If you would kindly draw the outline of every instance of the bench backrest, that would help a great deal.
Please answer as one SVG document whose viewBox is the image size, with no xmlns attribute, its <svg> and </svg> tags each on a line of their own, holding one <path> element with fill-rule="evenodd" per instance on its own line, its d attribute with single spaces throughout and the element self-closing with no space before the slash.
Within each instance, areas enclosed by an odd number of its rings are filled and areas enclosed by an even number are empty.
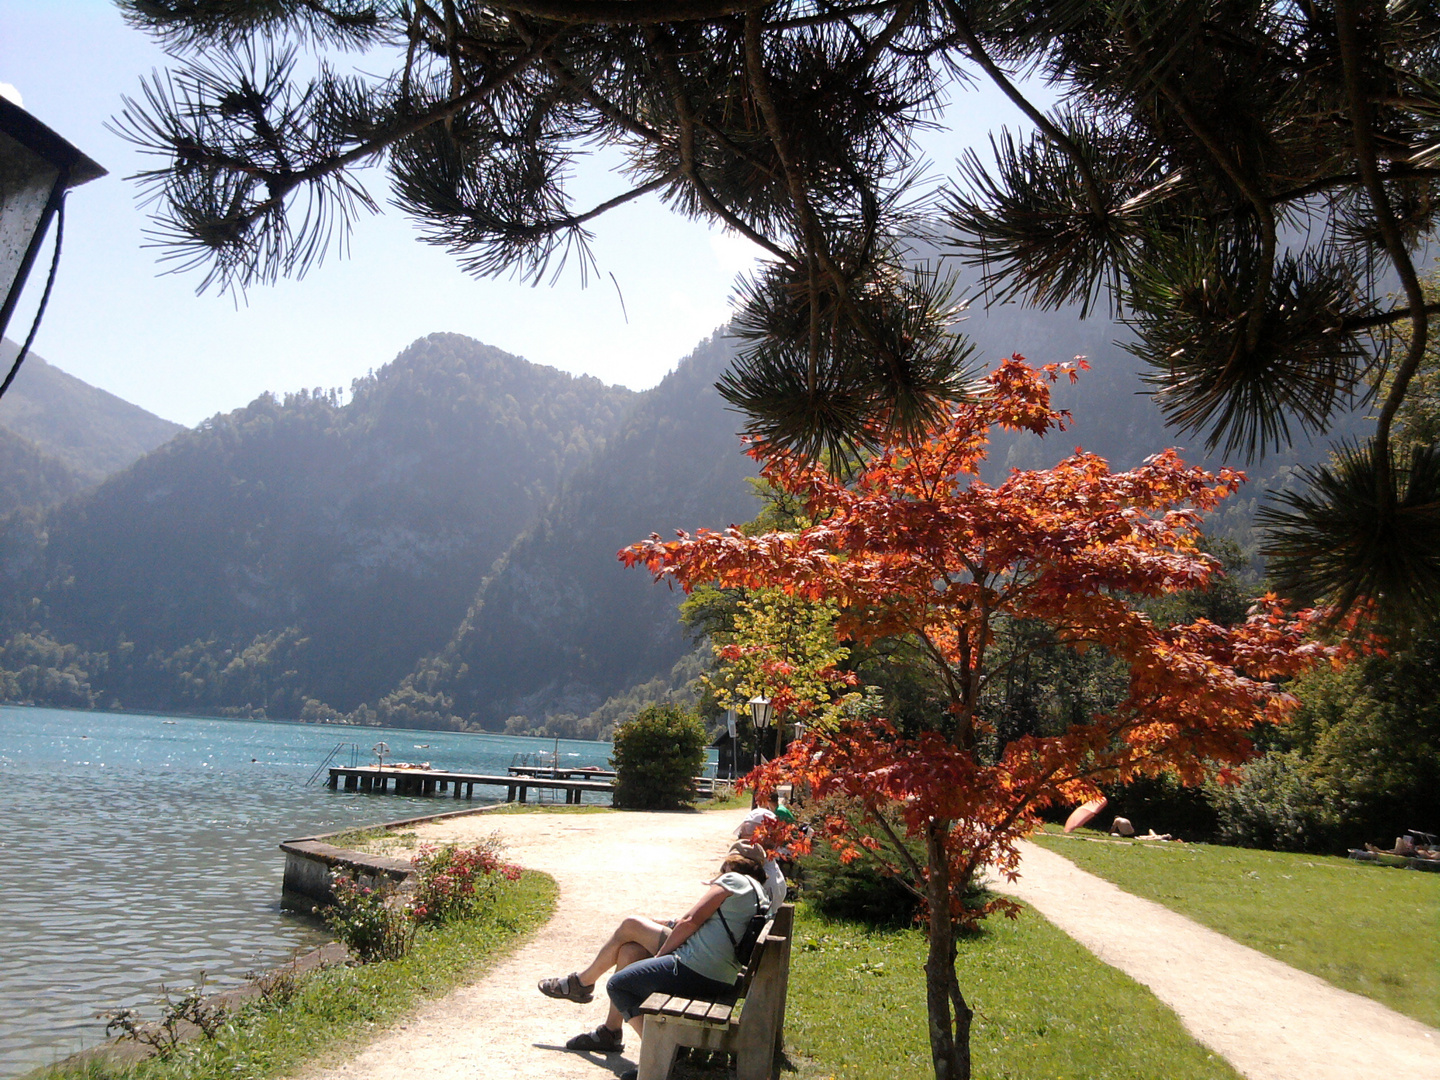
<svg viewBox="0 0 1440 1080">
<path fill-rule="evenodd" d="M 789 943 L 792 930 L 794 908 L 792 904 L 785 904 L 767 920 L 757 940 L 749 962 L 743 970 L 737 983 L 738 997 L 748 996 L 751 985 L 762 971 L 769 971 L 781 966 L 788 968 Z"/>
</svg>

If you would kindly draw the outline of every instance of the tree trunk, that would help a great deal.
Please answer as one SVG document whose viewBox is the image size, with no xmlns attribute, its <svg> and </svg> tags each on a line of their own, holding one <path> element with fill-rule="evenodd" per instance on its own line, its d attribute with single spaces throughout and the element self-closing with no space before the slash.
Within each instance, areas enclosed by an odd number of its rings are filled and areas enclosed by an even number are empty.
<svg viewBox="0 0 1440 1080">
<path fill-rule="evenodd" d="M 935 1080 L 971 1080 L 969 1036 L 972 1013 L 959 990 L 955 967 L 956 950 L 951 910 L 951 878 L 945 843 L 950 827 L 949 821 L 933 820 L 927 825 L 926 836 L 928 867 L 927 897 L 929 910 L 927 959 L 925 964 L 928 1023 Z"/>
</svg>

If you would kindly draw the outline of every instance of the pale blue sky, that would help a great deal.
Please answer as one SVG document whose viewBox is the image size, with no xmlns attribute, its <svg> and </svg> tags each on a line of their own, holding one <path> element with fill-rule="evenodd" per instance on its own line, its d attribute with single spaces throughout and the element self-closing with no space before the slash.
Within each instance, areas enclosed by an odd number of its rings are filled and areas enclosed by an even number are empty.
<svg viewBox="0 0 1440 1080">
<path fill-rule="evenodd" d="M 669 213 L 656 199 L 639 200 L 605 217 L 594 228 L 601 276 L 584 289 L 573 266 L 556 286 L 468 278 L 445 251 L 421 243 L 407 219 L 393 209 L 359 222 L 351 238 L 349 258 L 332 257 L 302 280 L 253 289 L 238 306 L 229 296 L 193 293 L 199 278 L 163 274 L 141 236 L 146 220 L 125 177 L 142 166 L 142 157 L 103 126 L 120 108 L 121 94 L 137 94 L 140 76 L 165 63 L 165 55 L 145 37 L 127 28 L 107 0 L 0 0 L 0 81 L 17 87 L 27 109 L 108 169 L 111 175 L 74 191 L 68 200 L 65 244 L 57 284 L 34 350 L 62 369 L 184 425 L 244 404 L 261 392 L 339 386 L 388 361 L 414 338 L 436 331 L 461 332 L 534 361 L 639 389 L 652 386 L 703 337 L 727 319 L 734 276 L 749 265 L 749 244 Z M 958 91 L 946 132 L 926 136 L 937 165 L 948 170 L 961 149 L 1020 116 L 995 90 Z M 595 162 L 577 169 L 578 186 L 610 195 L 624 189 Z M 24 337 L 44 280 L 38 270 L 8 331 L 12 338 Z M 368 185 L 377 202 L 387 204 L 388 187 L 377 173 Z M 629 323 L 624 318 L 610 272 L 622 288 Z"/>
</svg>

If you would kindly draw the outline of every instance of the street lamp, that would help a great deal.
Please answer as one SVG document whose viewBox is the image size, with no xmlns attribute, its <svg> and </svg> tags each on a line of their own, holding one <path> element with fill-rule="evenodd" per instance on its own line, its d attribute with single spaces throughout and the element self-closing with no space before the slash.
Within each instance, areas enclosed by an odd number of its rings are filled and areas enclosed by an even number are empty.
<svg viewBox="0 0 1440 1080">
<path fill-rule="evenodd" d="M 757 765 L 763 765 L 763 732 L 770 727 L 773 713 L 773 708 L 771 700 L 759 695 L 749 701 L 753 724 L 755 728 L 757 737 Z"/>
<path fill-rule="evenodd" d="M 5 331 L 52 219 L 58 217 L 54 252 L 46 287 L 29 334 L 0 388 L 0 396 L 9 388 L 32 342 L 48 298 L 58 260 L 63 227 L 65 193 L 71 188 L 105 175 L 105 170 L 16 104 L 0 96 L 0 291 L 0 335 Z"/>
</svg>

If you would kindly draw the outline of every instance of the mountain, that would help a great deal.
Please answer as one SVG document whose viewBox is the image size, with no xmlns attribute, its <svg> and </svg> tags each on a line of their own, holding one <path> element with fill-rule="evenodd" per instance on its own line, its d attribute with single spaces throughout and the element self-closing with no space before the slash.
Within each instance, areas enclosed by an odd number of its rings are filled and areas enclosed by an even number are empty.
<svg viewBox="0 0 1440 1080">
<path fill-rule="evenodd" d="M 720 528 L 751 519 L 760 509 L 745 478 L 757 475 L 736 434 L 742 419 L 727 408 L 713 386 L 732 356 L 729 342 L 718 333 L 697 347 L 669 376 L 637 401 L 619 431 L 592 460 L 575 472 L 543 513 L 516 541 L 481 587 L 468 615 L 444 650 L 409 681 L 444 700 L 445 706 L 466 723 L 497 730 L 512 716 L 526 716 L 537 724 L 553 713 L 588 714 L 610 697 L 669 670 L 691 647 L 675 615 L 683 594 L 653 583 L 644 570 L 624 568 L 617 559 L 618 550 L 655 532 L 670 535 L 675 529 Z"/>
<path fill-rule="evenodd" d="M 0 402 L 0 454 L 6 480 L 0 488 L 0 514 L 19 505 L 50 505 L 115 474 L 178 434 L 183 428 L 63 372 L 32 352 L 26 359 L 15 381 Z M 0 345 L 0 365 L 7 372 L 18 351 L 18 346 L 6 338 Z M 12 501 L 23 494 L 33 501 L 22 503 Z"/>
<path fill-rule="evenodd" d="M 33 441 L 0 425 L 0 515 L 20 509 L 40 509 L 57 504 L 74 495 L 89 485 L 84 477 L 64 461 L 46 452 Z"/>
<path fill-rule="evenodd" d="M 0 699 L 432 727 L 584 731 L 684 682 L 697 662 L 674 614 L 682 596 L 617 561 L 617 550 L 649 534 L 743 523 L 759 510 L 746 481 L 755 471 L 735 435 L 744 420 L 726 408 L 713 385 L 732 357 L 732 344 L 719 333 L 704 342 L 655 388 L 640 394 L 534 364 L 458 335 L 435 334 L 413 343 L 389 364 L 354 384 L 351 394 L 267 396 L 179 434 L 95 487 L 43 443 L 0 427 L 0 465 L 14 461 L 0 496 L 33 509 L 0 520 Z M 1201 442 L 1168 431 L 1112 321 L 978 304 L 961 327 L 977 344 L 977 371 L 1016 351 L 1039 365 L 1086 355 L 1093 370 L 1055 386 L 1055 403 L 1074 412 L 1066 431 L 1045 438 L 997 432 L 985 479 L 995 482 L 1013 468 L 1048 467 L 1081 444 L 1121 470 L 1170 445 Z M 1254 552 L 1253 511 L 1266 492 L 1297 482 L 1297 467 L 1329 452 L 1322 439 L 1251 467 L 1253 482 L 1207 525 Z M 1341 434 L 1365 428 L 1358 411 L 1339 420 Z M 1202 449 L 1186 457 L 1212 467 L 1221 463 Z"/>
<path fill-rule="evenodd" d="M 267 395 L 178 436 L 104 484 L 48 513 L 28 558 L 7 546 L 5 564 L 19 593 L 31 589 L 41 608 L 31 629 L 105 659 L 95 685 L 130 708 L 267 710 L 276 715 L 298 715 L 307 697 L 347 710 L 379 696 L 452 635 L 484 574 L 572 472 L 615 430 L 634 392 L 539 366 L 458 335 L 438 334 L 417 341 L 377 373 L 356 381 L 348 404 L 332 394 Z"/>
</svg>

